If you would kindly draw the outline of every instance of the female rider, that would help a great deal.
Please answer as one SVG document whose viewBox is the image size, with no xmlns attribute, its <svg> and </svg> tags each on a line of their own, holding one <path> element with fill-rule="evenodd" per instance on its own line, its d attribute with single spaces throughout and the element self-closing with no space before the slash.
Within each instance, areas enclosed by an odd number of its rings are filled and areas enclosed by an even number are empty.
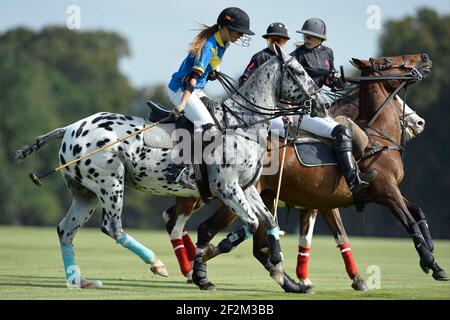
<svg viewBox="0 0 450 320">
<path fill-rule="evenodd" d="M 194 39 L 190 45 L 188 56 L 183 61 L 178 71 L 173 74 L 168 86 L 168 95 L 170 100 L 175 107 L 172 112 L 178 117 L 181 113 L 194 124 L 195 131 L 200 132 L 204 129 L 212 126 L 214 122 L 210 114 L 200 98 L 206 96 L 203 89 L 209 79 L 208 76 L 213 74 L 220 64 L 223 56 L 230 43 L 234 43 L 244 35 L 255 35 L 249 28 L 250 26 L 249 16 L 241 9 L 235 7 L 231 7 L 223 10 L 217 18 L 217 23 L 209 27 L 206 26 Z M 172 170 L 167 174 L 167 178 L 174 182 L 178 182 L 182 185 L 189 188 L 195 189 L 195 187 L 189 180 L 187 167 L 183 164 L 172 167 Z"/>
</svg>

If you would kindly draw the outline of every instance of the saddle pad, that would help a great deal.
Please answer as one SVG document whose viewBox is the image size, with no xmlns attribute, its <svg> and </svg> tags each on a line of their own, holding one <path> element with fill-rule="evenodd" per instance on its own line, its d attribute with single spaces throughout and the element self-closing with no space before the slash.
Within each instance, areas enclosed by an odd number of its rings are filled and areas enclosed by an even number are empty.
<svg viewBox="0 0 450 320">
<path fill-rule="evenodd" d="M 303 166 L 312 167 L 318 166 L 333 165 L 337 165 L 337 160 L 333 150 L 325 144 L 321 142 L 314 142 L 312 143 L 295 143 L 295 147 L 297 158 Z"/>
<path fill-rule="evenodd" d="M 171 134 L 174 128 L 174 124 L 161 124 L 151 128 L 143 132 L 143 136 L 144 142 L 147 146 L 155 148 L 166 148 L 173 149 L 173 142 L 171 138 Z"/>
</svg>

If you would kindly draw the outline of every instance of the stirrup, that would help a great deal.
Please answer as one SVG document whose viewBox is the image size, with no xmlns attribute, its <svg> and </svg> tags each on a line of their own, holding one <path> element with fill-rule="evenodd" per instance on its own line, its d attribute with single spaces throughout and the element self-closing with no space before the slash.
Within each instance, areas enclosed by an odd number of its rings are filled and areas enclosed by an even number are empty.
<svg viewBox="0 0 450 320">
<path fill-rule="evenodd" d="M 364 173 L 360 172 L 356 175 L 357 183 L 356 183 L 350 187 L 350 191 L 354 194 L 360 193 L 362 191 L 370 185 L 376 174 L 375 170 L 374 172 L 370 172 Z"/>
<path fill-rule="evenodd" d="M 196 185 L 191 182 L 188 180 L 186 170 L 190 169 L 186 166 L 180 171 L 176 177 L 174 173 L 169 171 L 166 175 L 169 181 L 175 183 L 179 184 L 184 187 L 189 189 L 196 190 L 197 189 Z"/>
<path fill-rule="evenodd" d="M 181 186 L 194 190 L 198 189 L 197 188 L 195 184 L 194 184 L 188 179 L 187 174 L 185 171 L 188 170 L 188 167 L 184 167 L 178 176 L 175 180 L 175 182 L 180 184 Z"/>
</svg>

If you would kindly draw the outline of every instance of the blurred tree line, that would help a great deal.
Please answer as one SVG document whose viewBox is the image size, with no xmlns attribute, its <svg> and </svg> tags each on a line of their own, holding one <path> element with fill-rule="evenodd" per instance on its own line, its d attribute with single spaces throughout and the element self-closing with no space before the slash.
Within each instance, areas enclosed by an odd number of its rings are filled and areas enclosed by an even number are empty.
<svg viewBox="0 0 450 320">
<path fill-rule="evenodd" d="M 146 88 L 133 88 L 117 67 L 119 60 L 129 54 L 127 41 L 118 34 L 106 32 L 76 32 L 60 27 L 49 27 L 37 32 L 22 28 L 12 30 L 0 35 L 0 195 L 0 224 L 47 225 L 56 225 L 70 207 L 71 199 L 63 180 L 56 173 L 45 180 L 43 187 L 38 188 L 27 178 L 28 172 L 43 172 L 57 166 L 58 142 L 53 142 L 26 160 L 12 165 L 13 154 L 19 148 L 34 141 L 36 137 L 57 127 L 61 127 L 99 111 L 108 111 L 146 117 L 145 100 L 150 98 L 170 106 L 166 93 L 166 83 Z M 402 190 L 409 199 L 422 207 L 427 215 L 433 236 L 450 238 L 449 173 L 447 166 L 449 162 L 448 100 L 449 80 L 447 73 L 449 62 L 449 16 L 442 16 L 429 9 L 420 9 L 414 16 L 386 22 L 380 42 L 379 55 L 398 55 L 416 53 L 427 53 L 433 61 L 433 68 L 430 76 L 409 90 L 408 102 L 427 122 L 425 131 L 408 146 L 405 161 L 406 178 L 402 184 Z M 153 197 L 127 188 L 123 216 L 124 226 L 140 228 L 163 228 L 161 212 L 175 201 L 169 197 Z M 348 208 L 341 211 L 348 232 L 352 235 L 404 236 L 405 232 L 389 211 L 370 204 L 362 215 Z M 296 232 L 298 218 L 295 210 L 281 210 L 279 221 L 282 228 L 289 232 Z M 217 203 L 213 203 L 192 218 L 188 225 L 194 227 L 217 207 Z M 320 233 L 329 233 L 323 222 L 319 221 L 315 229 Z M 99 226 L 99 215 L 94 215 L 87 226 Z"/>
</svg>

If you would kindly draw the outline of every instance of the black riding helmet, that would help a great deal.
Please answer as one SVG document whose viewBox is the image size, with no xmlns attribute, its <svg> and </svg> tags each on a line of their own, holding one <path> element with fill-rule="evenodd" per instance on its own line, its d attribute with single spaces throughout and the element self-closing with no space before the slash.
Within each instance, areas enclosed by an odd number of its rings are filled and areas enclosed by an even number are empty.
<svg viewBox="0 0 450 320">
<path fill-rule="evenodd" d="M 289 38 L 288 33 L 287 29 L 283 23 L 277 22 L 273 22 L 275 23 L 270 24 L 268 28 L 267 29 L 266 34 L 262 36 L 265 40 L 266 39 L 272 36 L 277 36 L 288 39 L 289 41 L 290 37 Z"/>
<path fill-rule="evenodd" d="M 324 22 L 320 19 L 316 18 L 312 18 L 307 20 L 306 20 L 302 27 L 302 29 L 298 31 L 295 32 L 299 33 L 306 34 L 320 38 L 324 40 L 326 40 L 326 26 Z"/>
<path fill-rule="evenodd" d="M 234 7 L 230 7 L 223 10 L 218 17 L 217 22 L 218 26 L 227 27 L 232 30 L 245 34 L 250 35 L 256 34 L 250 30 L 250 20 L 248 14 L 242 10 L 238 8 Z"/>
</svg>

